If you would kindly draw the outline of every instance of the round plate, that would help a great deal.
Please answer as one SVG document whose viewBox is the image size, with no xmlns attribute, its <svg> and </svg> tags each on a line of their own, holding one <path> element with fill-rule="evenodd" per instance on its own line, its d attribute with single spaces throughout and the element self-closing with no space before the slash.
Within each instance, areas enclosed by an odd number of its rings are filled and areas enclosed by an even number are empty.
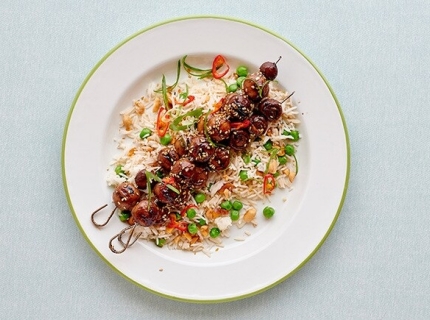
<svg viewBox="0 0 430 320">
<path fill-rule="evenodd" d="M 64 132 L 62 156 L 63 178 L 66 194 L 74 217 L 83 234 L 98 254 L 115 270 L 134 283 L 150 291 L 173 299 L 197 302 L 218 302 L 242 298 L 261 292 L 277 284 L 298 270 L 320 247 L 335 223 L 345 197 L 349 174 L 349 148 L 347 131 L 340 107 L 328 83 L 307 57 L 285 39 L 269 31 L 246 22 L 217 17 L 191 17 L 162 23 L 144 30 L 130 37 L 111 50 L 92 70 L 82 85 L 72 105 Z M 113 254 L 108 247 L 108 241 L 125 226 L 115 218 L 103 229 L 94 228 L 89 216 L 97 208 L 111 200 L 112 189 L 108 187 L 105 180 L 106 170 L 113 156 L 118 152 L 114 140 L 118 134 L 119 112 L 130 106 L 133 100 L 142 96 L 149 82 L 160 80 L 163 73 L 170 83 L 175 79 L 177 60 L 187 54 L 208 59 L 219 54 L 224 55 L 232 65 L 242 63 L 255 71 L 263 61 L 276 61 L 280 55 L 278 82 L 290 92 L 295 91 L 294 101 L 298 106 L 302 123 L 299 127 L 302 137 L 297 153 L 300 169 L 291 192 L 279 191 L 270 200 L 270 205 L 276 208 L 276 213 L 270 220 L 259 216 L 258 226 L 247 230 L 239 229 L 226 241 L 224 246 L 210 256 L 157 247 L 152 243 L 141 240 L 122 254 Z M 246 237 L 245 241 L 233 241 L 236 235 Z"/>
</svg>

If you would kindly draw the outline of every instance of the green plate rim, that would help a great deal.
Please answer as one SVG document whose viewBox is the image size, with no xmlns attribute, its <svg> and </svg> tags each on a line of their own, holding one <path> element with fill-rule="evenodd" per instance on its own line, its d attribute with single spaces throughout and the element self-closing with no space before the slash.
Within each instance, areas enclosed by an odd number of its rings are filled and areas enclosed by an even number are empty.
<svg viewBox="0 0 430 320">
<path fill-rule="evenodd" d="M 194 15 L 190 16 L 186 16 L 169 19 L 149 26 L 136 32 L 119 43 L 109 51 L 102 58 L 93 68 L 84 80 L 77 93 L 72 103 L 67 117 L 63 134 L 61 158 L 62 173 L 63 185 L 68 203 L 75 221 L 86 240 L 98 255 L 116 272 L 132 283 L 156 295 L 173 300 L 182 302 L 207 304 L 212 303 L 230 302 L 254 296 L 268 290 L 289 278 L 305 265 L 314 255 L 318 251 L 329 235 L 337 221 L 344 203 L 349 183 L 350 169 L 350 143 L 348 131 L 344 115 L 339 102 L 331 86 L 323 74 L 309 58 L 309 57 L 288 40 L 274 32 L 251 22 L 236 18 L 223 16 L 211 15 Z M 324 81 L 330 92 L 337 106 L 342 122 L 345 134 L 347 154 L 347 166 L 343 194 L 335 216 L 330 226 L 321 241 L 305 260 L 292 271 L 288 274 L 275 282 L 259 290 L 250 293 L 229 298 L 210 300 L 196 300 L 180 298 L 173 296 L 161 293 L 144 286 L 123 274 L 112 264 L 106 259 L 102 255 L 92 243 L 84 231 L 77 217 L 72 204 L 69 193 L 66 179 L 65 166 L 65 147 L 70 120 L 77 102 L 82 91 L 92 76 L 108 57 L 127 42 L 143 33 L 160 26 L 175 22 L 193 19 L 214 19 L 231 21 L 245 24 L 255 28 L 260 29 L 276 37 L 290 45 L 310 63 Z"/>
</svg>

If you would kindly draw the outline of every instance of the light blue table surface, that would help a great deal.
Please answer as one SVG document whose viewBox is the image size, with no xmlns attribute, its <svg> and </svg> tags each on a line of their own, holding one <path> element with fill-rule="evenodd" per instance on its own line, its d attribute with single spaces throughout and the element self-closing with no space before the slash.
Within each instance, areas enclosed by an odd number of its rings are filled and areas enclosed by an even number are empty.
<svg viewBox="0 0 430 320">
<path fill-rule="evenodd" d="M 429 0 L 296 1 L 196 1 L 41 1 L 3 0 L 0 4 L 0 144 L 1 148 L 0 177 L 1 220 L 0 226 L 0 319 L 347 319 L 430 319 L 430 4 Z M 215 15 L 241 19 L 268 29 L 288 39 L 312 59 L 330 83 L 341 105 L 349 131 L 351 153 L 350 182 L 343 209 L 331 234 L 318 252 L 299 272 L 272 289 L 247 299 L 220 304 L 192 304 L 168 300 L 141 289 L 114 272 L 94 251 L 81 234 L 73 218 L 66 199 L 61 175 L 61 152 L 63 132 L 70 107 L 77 91 L 92 68 L 109 50 L 131 34 L 162 21 L 190 15 Z"/>
</svg>

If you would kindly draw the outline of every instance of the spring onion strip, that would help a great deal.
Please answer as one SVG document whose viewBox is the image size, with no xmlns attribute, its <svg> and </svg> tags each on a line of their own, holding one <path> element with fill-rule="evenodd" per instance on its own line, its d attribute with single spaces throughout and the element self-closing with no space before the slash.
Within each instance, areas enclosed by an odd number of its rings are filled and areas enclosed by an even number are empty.
<svg viewBox="0 0 430 320">
<path fill-rule="evenodd" d="M 163 102 L 165 106 L 166 110 L 169 110 L 169 106 L 167 93 L 166 80 L 165 76 L 163 73 L 162 82 L 162 89 L 161 87 L 162 92 Z"/>
<path fill-rule="evenodd" d="M 175 83 L 171 85 L 166 87 L 166 91 L 169 92 L 170 92 L 175 88 L 179 81 L 181 69 L 181 60 L 178 60 L 177 65 L 177 71 Z M 158 90 L 153 91 L 157 93 L 162 93 L 162 89 L 158 89 Z"/>
<path fill-rule="evenodd" d="M 181 122 L 184 118 L 189 117 L 193 117 L 198 118 L 202 115 L 203 111 L 203 108 L 197 108 L 199 109 L 192 110 L 178 117 L 171 123 L 170 128 L 171 129 L 174 131 L 179 131 L 184 130 L 188 128 L 194 124 L 184 125 L 180 125 Z"/>
<path fill-rule="evenodd" d="M 161 178 L 148 171 L 145 172 L 147 179 L 147 187 L 149 184 L 148 194 L 148 198 L 150 198 L 150 182 L 153 180 L 158 181 L 156 182 L 164 183 Z M 176 188 L 170 184 L 166 184 L 167 187 L 171 190 L 178 194 L 180 194 L 180 191 Z"/>
<path fill-rule="evenodd" d="M 185 55 L 182 59 L 182 64 L 187 72 L 189 74 L 193 76 L 199 77 L 199 79 L 201 79 L 207 77 L 212 76 L 212 69 L 202 69 L 192 66 L 185 62 L 185 60 L 187 57 L 187 55 Z"/>
</svg>

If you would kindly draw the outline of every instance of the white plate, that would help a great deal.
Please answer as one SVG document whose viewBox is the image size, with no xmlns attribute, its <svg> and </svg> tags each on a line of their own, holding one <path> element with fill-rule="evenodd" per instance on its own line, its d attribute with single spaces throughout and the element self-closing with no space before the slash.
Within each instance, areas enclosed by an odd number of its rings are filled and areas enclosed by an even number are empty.
<svg viewBox="0 0 430 320">
<path fill-rule="evenodd" d="M 216 17 L 195 17 L 165 22 L 141 31 L 125 40 L 107 54 L 92 70 L 78 92 L 71 108 L 64 134 L 62 160 L 64 186 L 72 212 L 81 231 L 98 254 L 115 270 L 136 284 L 152 292 L 174 299 L 186 301 L 211 302 L 227 301 L 246 297 L 263 291 L 277 284 L 298 270 L 320 247 L 335 223 L 345 197 L 349 174 L 349 148 L 347 131 L 340 107 L 328 83 L 306 56 L 285 39 L 262 28 L 240 21 Z M 119 111 L 130 105 L 132 100 L 142 95 L 149 81 L 160 81 L 163 72 L 168 79 L 174 79 L 177 60 L 185 55 L 195 55 L 210 59 L 219 54 L 224 55 L 231 63 L 242 62 L 255 71 L 263 61 L 274 61 L 280 56 L 278 81 L 289 91 L 295 91 L 294 99 L 298 104 L 302 123 L 299 128 L 302 136 L 297 156 L 301 167 L 292 192 L 277 193 L 270 202 L 277 210 L 270 221 L 260 217 L 258 227 L 248 230 L 252 233 L 243 241 L 225 241 L 225 247 L 210 256 L 157 247 L 152 243 L 141 241 L 122 254 L 113 254 L 108 247 L 109 239 L 125 226 L 116 219 L 100 230 L 93 226 L 90 219 L 91 212 L 111 199 L 111 189 L 107 187 L 105 180 L 106 168 L 116 151 L 113 139 L 118 133 Z M 243 236 L 243 229 L 237 233 Z"/>
</svg>

